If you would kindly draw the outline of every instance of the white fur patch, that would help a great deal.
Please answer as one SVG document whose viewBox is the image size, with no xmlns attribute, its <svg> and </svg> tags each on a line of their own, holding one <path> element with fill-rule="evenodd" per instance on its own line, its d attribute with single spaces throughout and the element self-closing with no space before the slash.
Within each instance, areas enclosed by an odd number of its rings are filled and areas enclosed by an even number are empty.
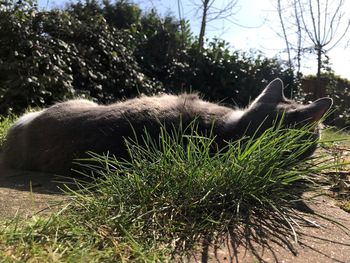
<svg viewBox="0 0 350 263">
<path fill-rule="evenodd" d="M 244 114 L 246 112 L 243 110 L 234 110 L 230 115 L 226 121 L 227 124 L 235 123 L 239 121 Z"/>
<path fill-rule="evenodd" d="M 74 99 L 76 100 L 72 100 L 64 102 L 64 104 L 68 104 L 66 105 L 72 108 L 78 108 L 93 107 L 100 106 L 92 101 L 91 101 L 84 99 Z"/>
<path fill-rule="evenodd" d="M 42 112 L 43 111 L 38 111 L 36 112 L 31 112 L 24 115 L 17 120 L 13 126 L 15 127 L 16 126 L 23 126 L 27 125 L 34 119 L 39 116 Z"/>
</svg>

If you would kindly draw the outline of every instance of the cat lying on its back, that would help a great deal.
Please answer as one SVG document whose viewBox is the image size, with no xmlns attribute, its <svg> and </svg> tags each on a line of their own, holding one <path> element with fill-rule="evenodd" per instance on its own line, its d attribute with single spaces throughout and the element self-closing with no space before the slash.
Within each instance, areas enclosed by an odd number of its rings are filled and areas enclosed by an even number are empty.
<svg viewBox="0 0 350 263">
<path fill-rule="evenodd" d="M 73 100 L 57 104 L 41 111 L 27 114 L 21 117 L 9 130 L 4 148 L 3 163 L 8 166 L 14 168 L 64 174 L 70 170 L 73 160 L 84 156 L 87 151 L 102 153 L 108 152 L 118 157 L 126 157 L 124 137 L 143 134 L 145 128 L 153 138 L 158 138 L 161 124 L 167 127 L 178 126 L 181 121 L 184 128 L 195 119 L 197 119 L 199 132 L 207 132 L 211 130 L 219 143 L 231 140 L 236 140 L 245 135 L 253 135 L 258 128 L 262 132 L 272 126 L 277 116 L 284 113 L 284 124 L 291 125 L 298 123 L 315 122 L 319 121 L 332 105 L 332 100 L 328 98 L 322 98 L 308 105 L 301 105 L 285 98 L 283 92 L 283 82 L 279 79 L 275 79 L 269 84 L 247 109 L 233 109 L 204 101 L 194 94 L 184 94 L 179 96 L 169 95 L 164 95 L 149 97 L 144 96 L 126 101 L 104 106 L 85 100 Z M 306 154 L 311 156 L 316 146 Z M 315 136 L 319 134 L 315 130 Z"/>
</svg>

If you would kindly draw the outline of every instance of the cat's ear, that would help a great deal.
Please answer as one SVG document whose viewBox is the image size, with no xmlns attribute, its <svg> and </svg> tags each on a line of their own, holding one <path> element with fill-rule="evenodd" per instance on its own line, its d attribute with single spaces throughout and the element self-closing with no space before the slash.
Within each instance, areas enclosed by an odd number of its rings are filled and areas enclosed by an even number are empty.
<svg viewBox="0 0 350 263">
<path fill-rule="evenodd" d="M 315 101 L 310 104 L 305 106 L 303 110 L 303 114 L 305 114 L 305 119 L 306 119 L 312 122 L 316 122 L 320 120 L 329 110 L 331 107 L 333 103 L 333 100 L 330 98 L 322 98 Z"/>
<path fill-rule="evenodd" d="M 267 86 L 261 93 L 254 101 L 252 104 L 259 103 L 278 103 L 284 100 L 285 99 L 283 91 L 283 83 L 281 79 L 277 78 L 276 78 L 267 85 Z"/>
</svg>

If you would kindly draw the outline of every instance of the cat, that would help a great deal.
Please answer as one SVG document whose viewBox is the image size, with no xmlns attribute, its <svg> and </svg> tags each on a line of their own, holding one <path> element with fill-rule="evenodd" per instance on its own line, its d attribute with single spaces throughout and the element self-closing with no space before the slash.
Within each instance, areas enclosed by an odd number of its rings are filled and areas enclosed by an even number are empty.
<svg viewBox="0 0 350 263">
<path fill-rule="evenodd" d="M 283 82 L 279 79 L 274 79 L 246 109 L 235 109 L 204 101 L 196 94 L 144 96 L 104 106 L 90 101 L 81 99 L 62 102 L 40 111 L 26 114 L 17 120 L 9 130 L 3 149 L 3 162 L 6 166 L 18 169 L 32 170 L 58 174 L 67 174 L 72 167 L 73 159 L 84 157 L 87 151 L 112 154 L 119 158 L 125 158 L 127 154 L 124 138 L 144 133 L 145 128 L 153 138 L 158 138 L 161 125 L 165 127 L 176 126 L 181 122 L 184 127 L 194 120 L 197 122 L 199 131 L 204 133 L 210 130 L 221 146 L 224 141 L 238 140 L 244 136 L 251 136 L 262 132 L 272 126 L 275 119 L 283 114 L 283 125 L 318 122 L 330 108 L 333 100 L 329 98 L 322 98 L 308 105 L 301 105 L 291 100 L 285 98 L 283 91 Z M 316 147 L 313 147 L 306 155 L 311 156 Z M 318 136 L 318 130 L 314 130 L 315 136 Z"/>
</svg>

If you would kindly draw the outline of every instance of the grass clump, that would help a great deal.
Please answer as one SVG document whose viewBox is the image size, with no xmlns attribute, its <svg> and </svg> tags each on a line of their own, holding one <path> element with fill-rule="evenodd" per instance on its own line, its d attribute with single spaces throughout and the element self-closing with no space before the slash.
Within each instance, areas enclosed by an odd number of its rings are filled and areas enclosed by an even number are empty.
<svg viewBox="0 0 350 263">
<path fill-rule="evenodd" d="M 341 206 L 341 208 L 345 211 L 350 213 L 350 201 L 348 201 L 344 202 Z"/>
<path fill-rule="evenodd" d="M 91 153 L 92 158 L 88 160 L 87 168 L 93 173 L 94 181 L 87 186 L 81 183 L 80 190 L 71 192 L 74 198 L 71 209 L 86 217 L 82 218 L 96 229 L 100 225 L 106 225 L 115 232 L 116 236 L 128 234 L 138 241 L 142 242 L 149 240 L 166 245 L 172 244 L 176 248 L 189 246 L 206 236 L 219 236 L 244 218 L 253 215 L 273 214 L 288 223 L 288 211 L 300 197 L 300 193 L 294 190 L 295 185 L 304 181 L 310 173 L 317 173 L 317 168 L 299 160 L 315 143 L 307 129 L 284 129 L 280 127 L 267 130 L 257 139 L 245 139 L 230 143 L 222 150 L 212 152 L 217 147 L 214 136 L 204 137 L 196 133 L 195 129 L 169 133 L 162 129 L 159 141 L 155 142 L 146 132 L 141 143 L 127 141 L 131 161 L 121 161 L 109 156 L 102 156 Z"/>
<path fill-rule="evenodd" d="M 350 139 L 349 132 L 348 132 L 345 130 L 338 130 L 334 128 L 328 128 L 322 132 L 322 141 L 328 141 L 332 143 L 342 144 L 347 146 L 350 145 Z"/>
<path fill-rule="evenodd" d="M 14 116 L 2 117 L 0 115 L 0 147 L 5 141 L 7 132 L 10 127 L 13 123 L 16 118 Z"/>
<path fill-rule="evenodd" d="M 294 232 L 290 215 L 294 206 L 301 198 L 300 188 L 307 189 L 313 176 L 324 169 L 329 169 L 333 164 L 321 162 L 316 166 L 308 161 L 298 161 L 316 143 L 307 128 L 301 129 L 285 129 L 279 126 L 267 130 L 258 138 L 244 138 L 238 141 L 229 143 L 222 150 L 217 150 L 217 144 L 214 136 L 205 137 L 197 133 L 193 125 L 186 129 L 168 132 L 161 128 L 159 140 L 153 140 L 147 132 L 138 140 L 126 139 L 130 160 L 118 160 L 112 156 L 90 153 L 91 158 L 80 161 L 86 173 L 87 182 L 77 180 L 75 186 L 64 190 L 71 198 L 64 210 L 48 219 L 33 220 L 21 224 L 12 222 L 3 225 L 0 235 L 0 255 L 6 258 L 18 257 L 18 262 L 22 260 L 79 262 L 87 259 L 91 262 L 114 262 L 118 261 L 143 262 L 165 262 L 173 252 L 186 251 L 193 248 L 200 241 L 209 237 L 214 240 L 251 217 L 266 217 L 273 221 L 278 221 L 290 226 L 290 232 Z"/>
<path fill-rule="evenodd" d="M 35 217 L 23 222 L 18 216 L 13 220 L 0 224 L 0 261 L 4 262 L 105 262 L 150 262 L 163 261 L 162 253 L 151 247 L 146 248 L 141 245 L 126 238 L 115 240 L 109 237 L 108 230 L 102 226 L 94 232 L 86 223 L 76 221 L 71 217 L 60 215 L 54 215 L 48 218 Z"/>
</svg>

